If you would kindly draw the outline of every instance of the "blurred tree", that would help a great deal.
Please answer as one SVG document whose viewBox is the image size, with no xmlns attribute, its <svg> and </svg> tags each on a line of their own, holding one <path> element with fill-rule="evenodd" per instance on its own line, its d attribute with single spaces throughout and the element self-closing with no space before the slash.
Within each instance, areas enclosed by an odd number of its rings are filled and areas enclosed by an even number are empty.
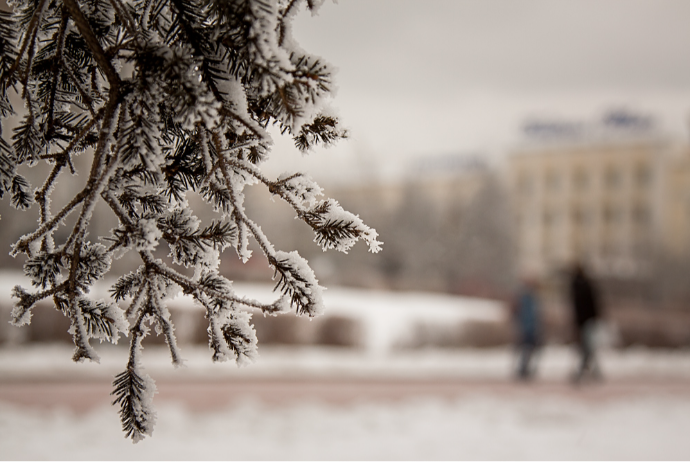
<svg viewBox="0 0 690 462">
<path fill-rule="evenodd" d="M 395 281 L 395 285 L 400 288 L 435 289 L 444 289 L 440 287 L 433 287 L 433 281 L 440 281 L 439 266 L 445 246 L 438 236 L 440 216 L 433 201 L 425 191 L 420 188 L 418 184 L 410 180 L 404 187 L 401 203 L 388 224 L 390 228 L 396 230 L 389 241 L 390 252 L 387 251 L 381 263 L 386 274 Z"/>
<path fill-rule="evenodd" d="M 450 269 L 448 276 L 460 292 L 472 295 L 500 298 L 507 298 L 515 287 L 517 274 L 516 261 L 517 257 L 513 235 L 511 214 L 507 196 L 498 178 L 492 173 L 486 173 L 481 187 L 467 207 L 459 228 L 456 232 L 453 244 L 449 246 L 446 255 L 446 267 Z"/>
<path fill-rule="evenodd" d="M 70 321 L 75 348 L 74 361 L 99 360 L 89 339 L 117 341 L 120 332 L 130 336 L 130 352 L 126 370 L 113 382 L 124 431 L 136 442 L 151 432 L 155 416 L 150 404 L 156 385 L 140 368 L 141 342 L 153 324 L 166 340 L 175 366 L 182 362 L 165 300 L 182 290 L 205 308 L 214 361 L 234 359 L 240 364 L 255 357 L 256 339 L 247 306 L 272 315 L 294 309 L 298 315 L 316 316 L 322 311 L 321 288 L 306 261 L 295 252 L 277 251 L 244 207 L 244 186 L 259 183 L 291 206 L 295 214 L 315 231 L 315 241 L 323 248 L 346 252 L 361 238 L 374 253 L 381 249 L 376 232 L 331 199 L 320 199 L 321 188 L 303 174 L 286 174 L 272 181 L 259 168 L 267 157 L 272 140 L 266 130 L 271 124 L 292 137 L 297 148 L 305 152 L 317 144 L 330 144 L 347 135 L 324 105 L 332 87 L 332 68 L 324 61 L 301 50 L 292 37 L 290 22 L 302 4 L 315 13 L 321 0 L 15 0 L 12 13 L 0 12 L 0 110 L 3 125 L 13 115 L 20 117 L 10 139 L 0 137 L 0 196 L 6 194 L 17 209 L 38 208 L 38 226 L 14 242 L 11 253 L 27 255 L 23 270 L 37 289 L 16 288 L 12 322 L 18 326 L 29 323 L 36 302 L 49 298 Z M 251 256 L 249 237 L 255 240 L 277 278 L 278 299 L 269 305 L 238 296 L 217 270 L 220 251 L 231 246 L 245 263 Z M 88 297 L 90 287 L 110 270 L 112 260 L 128 252 L 138 256 L 139 268 L 120 277 L 111 289 L 112 300 L 94 300 Z M 83 185 L 65 201 L 52 201 L 53 193 L 74 184 L 62 178 L 80 171 L 74 157 L 87 158 Z M 213 208 L 218 218 L 203 225 L 186 200 L 187 191 L 197 191 Z M 110 234 L 102 237 L 91 219 L 98 204 L 105 205 L 117 220 Z M 34 191 L 18 167 L 48 165 L 42 185 Z M 168 256 L 156 248 L 161 240 L 169 244 Z M 131 298 L 124 311 L 116 302 Z M 90 232 L 103 242 L 88 240 Z"/>
<path fill-rule="evenodd" d="M 516 254 L 514 246 L 512 224 L 508 199 L 496 174 L 488 170 L 465 177 L 458 177 L 457 182 L 472 181 L 472 188 L 462 188 L 463 193 L 451 189 L 444 199 L 435 199 L 422 188 L 418 182 L 412 180 L 405 186 L 399 206 L 390 214 L 378 213 L 377 228 L 387 235 L 387 252 L 378 259 L 380 269 L 392 286 L 403 289 L 435 290 L 501 299 L 508 297 L 516 282 Z"/>
</svg>

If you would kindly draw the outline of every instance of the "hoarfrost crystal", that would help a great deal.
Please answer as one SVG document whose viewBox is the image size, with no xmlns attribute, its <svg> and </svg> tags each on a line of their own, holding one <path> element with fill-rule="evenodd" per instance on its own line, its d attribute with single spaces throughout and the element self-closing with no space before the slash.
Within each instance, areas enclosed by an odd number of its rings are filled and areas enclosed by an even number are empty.
<svg viewBox="0 0 690 462">
<path fill-rule="evenodd" d="M 333 86 L 333 66 L 301 49 L 292 36 L 291 22 L 302 5 L 314 14 L 324 1 L 308 0 L 133 0 L 129 2 L 93 0 L 14 0 L 12 13 L 0 11 L 0 135 L 7 118 L 22 111 L 10 139 L 0 136 L 0 197 L 7 193 L 14 208 L 39 207 L 38 227 L 13 243 L 12 255 L 25 254 L 24 272 L 34 289 L 15 287 L 11 322 L 18 327 L 29 323 L 36 304 L 48 299 L 70 320 L 75 361 L 99 361 L 91 340 L 118 342 L 122 332 L 130 339 L 129 358 L 124 371 L 115 377 L 113 392 L 126 436 L 136 442 L 152 434 L 156 416 L 151 403 L 157 387 L 141 366 L 142 341 L 152 327 L 166 340 L 175 367 L 184 364 L 168 302 L 182 291 L 205 310 L 212 360 L 248 364 L 257 357 L 257 338 L 251 322 L 251 311 L 274 315 L 292 310 L 298 315 L 315 316 L 323 312 L 322 289 L 306 260 L 295 252 L 277 251 L 244 203 L 245 187 L 264 187 L 291 206 L 297 217 L 311 226 L 321 247 L 346 252 L 361 238 L 374 253 L 381 248 L 374 231 L 332 199 L 319 200 L 324 191 L 308 176 L 292 172 L 274 180 L 260 170 L 274 143 L 266 129 L 273 124 L 303 152 L 348 137 L 328 105 Z M 267 265 L 274 270 L 276 300 L 266 304 L 235 293 L 230 282 L 218 273 L 220 253 L 229 248 L 245 263 L 253 256 L 250 245 L 255 242 Z M 136 270 L 120 276 L 111 288 L 111 300 L 91 298 L 91 288 L 111 270 L 111 263 L 130 251 L 140 262 Z M 50 198 L 71 173 L 86 175 L 85 186 L 58 209 Z M 92 218 L 100 202 L 119 222 L 106 236 L 95 236 Z M 18 169 L 44 163 L 50 168 L 43 184 L 34 191 Z M 196 191 L 216 214 L 209 223 L 199 219 L 187 200 L 187 192 Z M 24 107 L 14 107 L 10 95 L 18 88 Z"/>
</svg>

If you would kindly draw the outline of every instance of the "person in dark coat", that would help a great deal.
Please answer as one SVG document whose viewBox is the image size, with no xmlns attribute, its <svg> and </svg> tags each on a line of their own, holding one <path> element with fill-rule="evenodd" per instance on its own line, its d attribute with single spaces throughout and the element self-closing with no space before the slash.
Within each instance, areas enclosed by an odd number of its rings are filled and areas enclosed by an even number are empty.
<svg viewBox="0 0 690 462">
<path fill-rule="evenodd" d="M 534 375 L 535 371 L 533 364 L 535 354 L 541 343 L 541 304 L 537 292 L 537 284 L 534 279 L 528 278 L 523 283 L 513 303 L 512 310 L 513 319 L 517 329 L 517 345 L 519 353 L 517 377 L 522 380 L 530 379 Z"/>
<path fill-rule="evenodd" d="M 570 296 L 572 308 L 576 339 L 580 356 L 580 365 L 573 378 L 573 382 L 579 382 L 587 373 L 596 378 L 602 378 L 595 356 L 594 333 L 601 309 L 599 295 L 593 282 L 580 263 L 574 265 L 570 282 Z"/>
</svg>

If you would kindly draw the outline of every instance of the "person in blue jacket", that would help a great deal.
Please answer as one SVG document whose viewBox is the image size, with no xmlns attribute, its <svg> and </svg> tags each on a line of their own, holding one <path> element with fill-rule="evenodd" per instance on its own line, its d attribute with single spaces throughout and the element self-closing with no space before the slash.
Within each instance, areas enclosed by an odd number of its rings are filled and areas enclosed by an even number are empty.
<svg viewBox="0 0 690 462">
<path fill-rule="evenodd" d="M 541 319 L 541 303 L 537 291 L 537 283 L 535 279 L 531 278 L 526 278 L 518 292 L 517 296 L 513 303 L 512 312 L 513 317 L 517 330 L 517 344 L 519 352 L 518 362 L 517 377 L 524 380 L 532 378 L 535 374 L 534 357 L 541 343 L 542 330 Z"/>
</svg>

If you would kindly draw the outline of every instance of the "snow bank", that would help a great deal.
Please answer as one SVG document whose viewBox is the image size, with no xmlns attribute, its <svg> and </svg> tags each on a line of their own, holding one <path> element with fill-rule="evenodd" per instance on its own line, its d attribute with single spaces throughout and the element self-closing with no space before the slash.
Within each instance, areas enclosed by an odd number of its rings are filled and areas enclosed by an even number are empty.
<svg viewBox="0 0 690 462">
<path fill-rule="evenodd" d="M 390 351 L 394 346 L 410 338 L 417 323 L 427 323 L 450 326 L 472 320 L 497 321 L 504 315 L 504 307 L 498 302 L 474 298 L 431 293 L 411 292 L 391 292 L 329 287 L 323 293 L 325 316 L 344 316 L 360 322 L 364 331 L 363 347 L 370 353 L 380 355 Z M 233 288 L 238 295 L 269 303 L 278 298 L 271 284 L 259 284 L 233 283 Z M 30 288 L 29 281 L 18 272 L 0 272 L 0 306 L 10 306 L 13 302 L 10 297 L 12 286 L 19 284 Z M 178 309 L 201 309 L 192 302 L 190 297 L 180 295 L 170 302 Z M 90 296 L 94 298 L 108 297 L 109 283 L 98 282 L 94 287 Z"/>
<path fill-rule="evenodd" d="M 134 445 L 121 434 L 117 417 L 111 408 L 103 408 L 84 415 L 76 415 L 63 410 L 37 411 L 0 403 L 0 445 L 3 459 L 28 460 L 48 459 L 185 460 L 444 460 L 480 459 L 537 460 L 690 459 L 690 443 L 686 429 L 690 427 L 690 400 L 676 397 L 644 398 L 588 403 L 556 397 L 515 399 L 479 394 L 456 400 L 418 399 L 395 403 L 361 403 L 348 407 L 328 405 L 318 402 L 279 406 L 248 402 L 211 413 L 194 413 L 178 405 L 159 404 L 159 423 L 152 437 Z"/>
</svg>

